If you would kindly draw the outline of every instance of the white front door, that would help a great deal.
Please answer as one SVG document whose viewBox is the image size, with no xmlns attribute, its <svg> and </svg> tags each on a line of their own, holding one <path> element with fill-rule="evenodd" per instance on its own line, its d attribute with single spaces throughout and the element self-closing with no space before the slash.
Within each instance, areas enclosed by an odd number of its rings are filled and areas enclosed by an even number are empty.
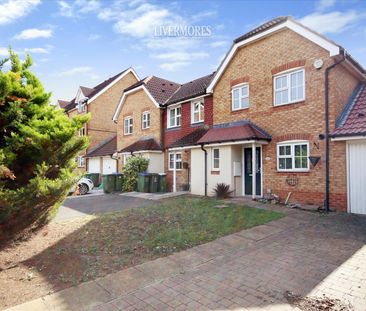
<svg viewBox="0 0 366 311">
<path fill-rule="evenodd" d="M 100 159 L 99 157 L 97 158 L 89 158 L 88 161 L 88 173 L 101 173 L 100 168 Z"/>
<path fill-rule="evenodd" d="M 366 214 L 366 142 L 365 141 L 361 142 L 355 142 L 349 143 L 348 148 L 348 164 L 349 166 L 348 173 L 349 209 L 350 213 L 362 214 Z"/>
<path fill-rule="evenodd" d="M 103 160 L 103 174 L 109 174 L 116 173 L 117 171 L 117 161 L 114 159 L 106 157 L 104 157 Z"/>
</svg>

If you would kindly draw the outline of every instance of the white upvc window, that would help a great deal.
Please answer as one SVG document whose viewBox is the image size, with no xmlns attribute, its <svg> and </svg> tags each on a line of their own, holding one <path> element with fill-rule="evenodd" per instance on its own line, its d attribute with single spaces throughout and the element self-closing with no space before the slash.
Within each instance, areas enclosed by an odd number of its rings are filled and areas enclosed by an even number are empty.
<svg viewBox="0 0 366 311">
<path fill-rule="evenodd" d="M 220 149 L 218 148 L 213 148 L 212 151 L 212 169 L 213 171 L 217 171 L 220 170 Z"/>
<path fill-rule="evenodd" d="M 176 170 L 181 170 L 182 168 L 182 154 L 179 152 L 175 153 L 169 153 L 169 157 L 168 159 L 169 163 L 168 164 L 169 170 L 174 170 L 174 162 L 175 164 Z"/>
<path fill-rule="evenodd" d="M 232 90 L 232 109 L 233 111 L 238 110 L 249 108 L 249 84 L 245 83 L 246 84 L 241 84 L 233 87 Z"/>
<path fill-rule="evenodd" d="M 284 73 L 277 74 L 274 78 L 274 105 L 277 106 L 289 104 L 299 102 L 305 100 L 305 72 L 304 68 L 299 70 L 291 71 Z"/>
<path fill-rule="evenodd" d="M 196 101 L 191 103 L 191 122 L 192 124 L 197 123 L 199 123 L 204 121 L 204 105 L 203 100 L 199 101 Z"/>
<path fill-rule="evenodd" d="M 178 106 L 174 107 L 168 108 L 168 128 L 177 127 L 179 127 L 181 124 L 181 106 Z"/>
<path fill-rule="evenodd" d="M 82 101 L 78 102 L 77 106 L 78 110 L 79 113 L 87 111 L 86 110 L 86 101 L 84 100 L 80 100 Z"/>
<path fill-rule="evenodd" d="M 85 158 L 83 156 L 79 156 L 78 155 L 77 160 L 78 167 L 85 167 Z"/>
<path fill-rule="evenodd" d="M 133 132 L 133 118 L 131 117 L 126 117 L 124 120 L 124 135 L 131 135 Z"/>
<path fill-rule="evenodd" d="M 143 112 L 142 115 L 142 129 L 146 129 L 150 128 L 150 112 Z"/>
<path fill-rule="evenodd" d="M 79 133 L 78 133 L 80 137 L 87 135 L 86 134 L 86 130 L 84 126 L 83 128 L 79 129 Z"/>
<path fill-rule="evenodd" d="M 127 161 L 133 156 L 129 153 L 130 154 L 123 154 L 123 165 L 126 165 Z"/>
<path fill-rule="evenodd" d="M 277 167 L 278 171 L 296 171 L 294 172 L 309 171 L 309 141 L 295 141 L 293 142 L 285 142 L 277 144 Z"/>
</svg>

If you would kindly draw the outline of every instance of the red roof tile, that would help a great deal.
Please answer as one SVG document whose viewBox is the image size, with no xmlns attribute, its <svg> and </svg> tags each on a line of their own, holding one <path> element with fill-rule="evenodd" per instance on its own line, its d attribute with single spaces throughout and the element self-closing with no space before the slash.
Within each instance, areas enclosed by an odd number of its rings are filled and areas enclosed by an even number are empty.
<svg viewBox="0 0 366 311">
<path fill-rule="evenodd" d="M 356 94 L 352 95 L 349 103 L 345 108 L 339 121 L 338 122 L 337 127 L 334 133 L 334 136 L 345 136 L 366 135 L 366 84 L 362 84 L 356 91 Z"/>
<path fill-rule="evenodd" d="M 126 147 L 119 151 L 121 152 L 127 152 L 146 151 L 161 151 L 162 149 L 160 145 L 152 138 L 148 139 L 142 139 Z"/>
<path fill-rule="evenodd" d="M 174 142 L 167 147 L 170 148 L 174 148 L 188 146 L 196 145 L 199 140 L 207 133 L 208 129 L 204 128 L 200 128 L 183 137 Z"/>
<path fill-rule="evenodd" d="M 225 142 L 231 142 L 245 140 L 271 140 L 271 136 L 261 129 L 249 121 L 245 121 L 240 123 L 229 123 L 215 126 L 208 131 L 200 140 L 199 138 L 198 144 L 220 143 Z"/>
<path fill-rule="evenodd" d="M 90 151 L 84 156 L 86 157 L 95 157 L 106 156 L 111 155 L 117 151 L 117 137 L 115 133 L 113 136 L 107 139 L 97 146 Z"/>
</svg>

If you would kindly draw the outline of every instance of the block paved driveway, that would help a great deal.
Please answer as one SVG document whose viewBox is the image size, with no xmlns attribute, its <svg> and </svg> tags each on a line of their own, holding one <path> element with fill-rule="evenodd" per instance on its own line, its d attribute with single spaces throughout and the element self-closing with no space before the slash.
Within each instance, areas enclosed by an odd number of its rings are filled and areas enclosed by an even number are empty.
<svg viewBox="0 0 366 311">
<path fill-rule="evenodd" d="M 366 311 L 366 218 L 349 214 L 316 215 L 306 212 L 292 210 L 288 212 L 288 216 L 278 221 L 239 232 L 191 249 L 133 267 L 78 286 L 33 301 L 13 308 L 10 310 L 91 310 L 95 311 L 122 310 L 273 310 L 281 311 L 300 310 L 288 304 L 283 294 L 288 290 L 297 294 L 320 297 L 324 294 L 331 298 L 338 298 L 345 302 L 351 303 L 356 311 Z M 264 208 L 278 209 L 268 205 Z"/>
</svg>

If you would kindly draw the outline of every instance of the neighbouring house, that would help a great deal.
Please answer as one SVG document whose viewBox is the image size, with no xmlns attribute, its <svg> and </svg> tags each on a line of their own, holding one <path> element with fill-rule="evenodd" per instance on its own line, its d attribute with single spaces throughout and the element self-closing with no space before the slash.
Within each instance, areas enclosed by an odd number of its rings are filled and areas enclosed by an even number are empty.
<svg viewBox="0 0 366 311">
<path fill-rule="evenodd" d="M 150 76 L 141 80 L 127 88 L 123 91 L 123 95 L 114 113 L 113 119 L 117 124 L 117 147 L 119 155 L 119 169 L 122 169 L 129 157 L 139 155 L 143 156 L 149 159 L 148 173 L 160 173 L 164 172 L 164 162 L 163 143 L 162 145 L 164 127 L 163 126 L 163 111 L 162 106 L 172 95 L 178 88 L 180 84 L 154 76 Z"/>
<path fill-rule="evenodd" d="M 167 103 L 164 139 L 169 150 L 167 165 L 174 170 L 173 191 L 178 189 L 180 170 L 186 160 L 190 173 L 182 183 L 190 182 L 191 193 L 201 195 L 213 195 L 213 189 L 219 181 L 228 184 L 236 196 L 249 196 L 253 198 L 275 194 L 284 199 L 290 195 L 290 201 L 307 204 L 324 205 L 339 209 L 366 213 L 364 205 L 366 180 L 365 163 L 365 149 L 364 91 L 365 71 L 342 47 L 302 25 L 290 17 L 281 17 L 270 21 L 237 38 L 203 93 L 208 100 L 213 95 L 213 113 L 209 128 L 203 127 L 197 134 L 175 137 L 171 129 L 178 124 L 186 124 L 189 128 L 193 111 L 183 114 L 183 106 L 179 106 L 185 99 L 179 99 L 176 111 L 171 98 Z M 184 150 L 183 154 L 176 156 L 177 150 Z M 358 170 L 356 178 L 352 170 Z M 194 100 L 189 100 L 193 106 Z"/>
<path fill-rule="evenodd" d="M 210 74 L 181 85 L 171 97 L 164 105 L 164 131 L 165 169 L 167 176 L 168 190 L 175 191 L 190 190 L 191 174 L 191 147 L 197 144 L 198 140 L 204 135 L 212 124 L 213 120 L 213 105 L 212 94 L 207 94 L 206 89 L 215 74 Z"/>
<path fill-rule="evenodd" d="M 107 172 L 116 172 L 115 160 L 111 158 L 109 152 L 116 139 L 117 131 L 117 126 L 112 120 L 112 118 L 116 105 L 120 99 L 124 89 L 125 89 L 140 80 L 133 68 L 129 68 L 91 88 L 80 86 L 75 97 L 70 101 L 59 100 L 58 104 L 71 119 L 74 115 L 90 113 L 91 117 L 89 122 L 79 131 L 78 135 L 83 136 L 88 136 L 90 141 L 89 147 L 80 153 L 77 158 L 78 170 L 82 172 L 90 172 L 103 174 Z"/>
</svg>

